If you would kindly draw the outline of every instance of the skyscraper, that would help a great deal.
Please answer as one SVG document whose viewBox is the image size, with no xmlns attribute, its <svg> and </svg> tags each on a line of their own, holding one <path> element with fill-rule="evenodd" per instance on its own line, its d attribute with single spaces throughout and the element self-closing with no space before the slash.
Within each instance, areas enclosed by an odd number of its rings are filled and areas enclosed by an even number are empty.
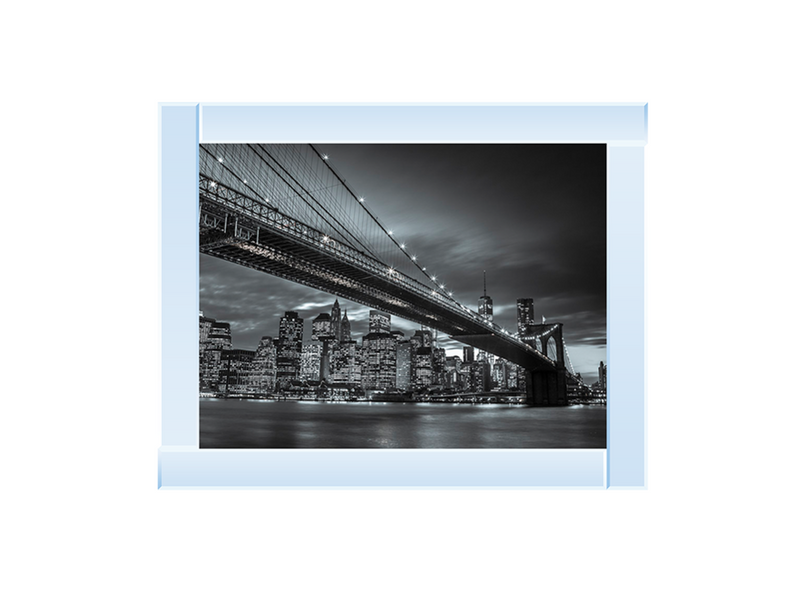
<svg viewBox="0 0 804 603">
<path fill-rule="evenodd" d="M 331 321 L 331 335 L 334 336 L 336 342 L 340 342 L 342 338 L 341 337 L 341 315 L 339 303 L 337 299 L 334 304 L 330 313 Z"/>
<path fill-rule="evenodd" d="M 486 273 L 484 270 L 484 287 L 483 296 L 479 297 L 478 308 L 478 312 L 482 318 L 493 321 L 493 300 L 487 295 L 486 286 Z"/>
<path fill-rule="evenodd" d="M 607 366 L 601 361 L 598 368 L 598 374 L 599 378 L 598 382 L 601 388 L 605 391 L 607 387 Z"/>
<path fill-rule="evenodd" d="M 199 366 L 200 390 L 206 392 L 225 392 L 225 381 L 222 374 L 224 367 L 222 360 L 222 352 L 232 350 L 230 323 L 218 322 L 201 315 L 199 327 Z"/>
<path fill-rule="evenodd" d="M 322 341 L 318 340 L 314 340 L 302 346 L 302 351 L 300 375 L 301 380 L 308 381 L 316 381 L 320 380 L 322 354 L 324 345 Z"/>
<path fill-rule="evenodd" d="M 463 364 L 472 364 L 474 361 L 474 348 L 471 346 L 464 346 L 463 351 Z"/>
<path fill-rule="evenodd" d="M 526 327 L 535 324 L 534 315 L 533 298 L 519 298 L 517 301 L 517 331 L 520 336 L 524 334 Z"/>
<path fill-rule="evenodd" d="M 363 337 L 363 347 L 366 355 L 363 373 L 363 383 L 366 388 L 379 389 L 386 389 L 396 386 L 397 378 L 396 372 L 397 354 L 397 339 L 387 332 L 373 332 Z"/>
<path fill-rule="evenodd" d="M 346 310 L 344 310 L 343 317 L 341 321 L 340 336 L 340 341 L 342 342 L 351 341 L 351 329 Z"/>
<path fill-rule="evenodd" d="M 396 387 L 402 391 L 406 391 L 410 388 L 412 371 L 411 366 L 411 345 L 410 341 L 399 341 L 397 346 L 396 367 Z"/>
<path fill-rule="evenodd" d="M 427 347 L 419 347 L 412 354 L 412 365 L 413 375 L 412 377 L 413 387 L 417 389 L 422 388 L 429 388 L 432 384 L 432 355 L 431 348 Z"/>
<path fill-rule="evenodd" d="M 300 374 L 303 330 L 303 319 L 299 317 L 297 312 L 287 311 L 284 316 L 280 319 L 279 334 L 277 345 L 277 387 L 282 388 L 287 388 L 293 380 L 299 380 Z"/>
<path fill-rule="evenodd" d="M 263 336 L 256 350 L 253 362 L 254 368 L 258 381 L 258 394 L 267 396 L 274 391 L 276 380 L 276 349 L 272 338 L 268 336 Z"/>
</svg>

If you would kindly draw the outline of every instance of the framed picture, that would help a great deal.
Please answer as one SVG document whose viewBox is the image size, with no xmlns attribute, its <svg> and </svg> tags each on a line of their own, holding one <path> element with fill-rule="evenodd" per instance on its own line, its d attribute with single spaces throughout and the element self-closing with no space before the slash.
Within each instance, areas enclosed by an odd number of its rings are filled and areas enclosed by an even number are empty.
<svg viewBox="0 0 804 603">
<path fill-rule="evenodd" d="M 163 332 L 163 442 L 159 456 L 159 486 L 171 488 L 328 487 L 462 487 L 567 488 L 644 487 L 643 260 L 643 148 L 646 141 L 647 105 L 275 105 L 165 104 L 160 106 Z"/>
</svg>

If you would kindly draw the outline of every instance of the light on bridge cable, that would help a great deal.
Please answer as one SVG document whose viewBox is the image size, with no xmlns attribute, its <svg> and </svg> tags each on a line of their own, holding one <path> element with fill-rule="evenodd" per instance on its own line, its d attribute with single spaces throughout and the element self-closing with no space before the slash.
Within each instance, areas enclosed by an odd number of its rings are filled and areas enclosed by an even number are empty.
<svg viewBox="0 0 804 603">
<path fill-rule="evenodd" d="M 223 159 L 222 157 L 218 157 L 218 161 L 221 163 L 223 163 Z"/>
<path fill-rule="evenodd" d="M 365 201 L 366 200 L 362 197 L 360 197 L 359 200 L 361 203 L 364 203 Z"/>
<path fill-rule="evenodd" d="M 328 155 L 324 154 L 326 155 L 322 155 L 322 157 L 324 160 L 328 160 Z"/>
<path fill-rule="evenodd" d="M 388 230 L 388 235 L 393 235 L 393 231 L 392 230 Z"/>
</svg>

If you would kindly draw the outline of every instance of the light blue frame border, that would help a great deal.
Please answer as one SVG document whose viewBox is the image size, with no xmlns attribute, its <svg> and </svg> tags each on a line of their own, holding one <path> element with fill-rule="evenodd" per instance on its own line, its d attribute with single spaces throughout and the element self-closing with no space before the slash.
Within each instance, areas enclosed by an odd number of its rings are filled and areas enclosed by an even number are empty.
<svg viewBox="0 0 804 603">
<path fill-rule="evenodd" d="M 382 104 L 164 104 L 159 106 L 160 158 L 162 337 L 162 445 L 159 451 L 159 488 L 642 488 L 646 487 L 644 369 L 644 239 L 643 214 L 644 146 L 647 141 L 647 103 L 575 104 L 506 104 L 494 105 Z M 202 450 L 198 448 L 197 343 L 198 280 L 197 199 L 198 142 L 268 142 L 472 142 L 607 143 L 608 164 L 608 363 L 607 450 Z"/>
</svg>

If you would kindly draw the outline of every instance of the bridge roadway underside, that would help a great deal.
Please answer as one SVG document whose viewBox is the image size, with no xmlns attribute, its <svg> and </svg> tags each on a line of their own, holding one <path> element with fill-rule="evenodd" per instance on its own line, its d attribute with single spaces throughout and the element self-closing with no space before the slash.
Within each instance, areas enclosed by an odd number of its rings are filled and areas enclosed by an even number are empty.
<svg viewBox="0 0 804 603">
<path fill-rule="evenodd" d="M 370 269 L 318 247 L 287 232 L 261 224 L 252 224 L 240 214 L 238 224 L 234 214 L 230 214 L 223 227 L 199 227 L 199 248 L 202 253 L 330 293 L 429 327 L 446 334 L 456 340 L 510 361 L 527 369 L 527 399 L 537 405 L 566 405 L 566 386 L 563 367 L 557 367 L 536 353 L 506 341 L 491 329 L 480 326 L 458 307 L 452 309 L 436 302 L 428 295 L 400 285 Z M 202 198 L 201 213 L 210 210 L 223 220 L 223 208 Z"/>
</svg>

